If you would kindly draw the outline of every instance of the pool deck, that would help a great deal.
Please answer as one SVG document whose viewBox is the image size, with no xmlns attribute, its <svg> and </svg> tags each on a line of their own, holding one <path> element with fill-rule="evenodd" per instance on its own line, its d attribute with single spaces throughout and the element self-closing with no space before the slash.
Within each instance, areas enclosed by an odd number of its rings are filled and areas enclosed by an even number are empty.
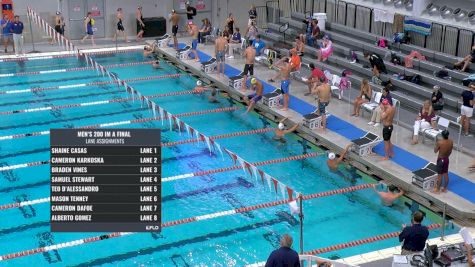
<svg viewBox="0 0 475 267">
<path fill-rule="evenodd" d="M 382 161 L 380 155 L 375 154 L 362 158 L 352 152 L 348 157 L 354 164 L 366 172 L 377 176 L 404 189 L 409 197 L 436 211 L 441 212 L 445 202 L 447 214 L 457 219 L 458 223 L 468 226 L 473 226 L 475 217 L 475 203 L 464 198 L 450 191 L 444 194 L 434 194 L 420 189 L 412 185 L 412 171 L 392 161 Z M 158 49 L 169 60 L 184 66 L 191 72 L 199 76 L 204 77 L 215 83 L 219 88 L 226 91 L 238 100 L 251 91 L 244 93 L 228 86 L 228 77 L 219 76 L 215 74 L 206 74 L 200 71 L 201 64 L 192 60 L 181 61 L 175 58 L 175 50 L 171 48 Z M 392 140 L 395 145 L 411 153 L 429 161 L 435 161 L 436 156 L 433 152 L 433 143 L 429 141 L 425 144 L 414 146 L 410 145 L 410 139 L 412 132 L 408 129 L 396 126 Z M 320 130 L 311 130 L 305 127 L 299 127 L 298 134 L 313 142 L 324 146 L 334 151 L 340 151 L 351 141 L 347 138 L 330 130 L 324 132 Z M 350 117 L 350 103 L 333 99 L 328 109 L 331 114 L 365 131 L 371 131 L 379 134 L 380 130 L 366 124 L 369 119 Z M 466 168 L 473 158 L 461 152 L 454 151 L 451 157 L 450 171 L 462 177 L 474 185 L 472 192 L 475 192 L 475 173 L 468 174 Z M 271 109 L 259 103 L 255 110 L 275 120 L 279 120 L 283 117 L 287 117 L 294 123 L 301 123 L 304 116 L 295 110 L 283 111 L 276 109 Z M 304 95 L 308 90 L 305 84 L 294 80 L 291 87 L 291 95 L 308 103 L 314 103 L 313 97 Z M 256 77 L 264 81 L 275 75 L 275 71 L 262 64 L 256 63 L 255 68 Z M 241 71 L 244 64 L 243 59 L 237 55 L 235 59 L 227 60 L 226 64 Z M 199 51 L 208 55 L 214 54 L 214 45 L 199 45 Z M 189 38 L 180 38 L 180 42 L 189 43 Z"/>
</svg>

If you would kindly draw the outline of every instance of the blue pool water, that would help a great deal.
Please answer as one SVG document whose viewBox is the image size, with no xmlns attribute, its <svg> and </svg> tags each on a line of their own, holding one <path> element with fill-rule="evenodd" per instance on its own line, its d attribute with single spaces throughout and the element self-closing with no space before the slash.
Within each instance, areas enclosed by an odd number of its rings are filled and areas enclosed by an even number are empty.
<svg viewBox="0 0 475 267">
<path fill-rule="evenodd" d="M 240 214 L 166 228 L 160 233 L 148 233 L 136 234 L 6 261 L 0 264 L 16 266 L 34 263 L 38 266 L 150 265 L 159 266 L 239 266 L 265 260 L 270 252 L 279 246 L 279 237 L 286 232 L 292 235 L 298 248 L 299 218 L 290 216 L 288 206 L 284 205 Z M 381 207 L 378 196 L 370 189 L 306 201 L 304 205 L 304 250 L 310 250 L 399 230 L 402 224 L 410 221 L 412 201 L 406 198 L 393 208 Z M 164 222 L 273 201 L 281 197 L 240 170 L 163 183 L 162 217 Z M 67 128 L 152 117 L 152 113 L 137 102 L 124 102 L 96 106 L 64 109 L 32 113 L 24 113 L 1 116 L 0 136 L 37 132 L 55 128 Z M 51 233 L 49 226 L 49 203 L 0 211 L 0 255 L 99 235 L 101 233 Z M 331 173 L 325 165 L 326 159 L 323 155 L 315 158 L 263 166 L 263 170 L 295 190 L 307 194 L 373 182 L 368 176 L 342 166 L 339 173 Z M 110 84 L 106 85 L 7 95 L 1 95 L 0 112 L 50 106 L 131 97 L 121 88 Z M 286 144 L 273 142 L 271 133 L 219 139 L 219 144 L 251 162 L 280 158 L 312 152 L 324 152 L 319 148 L 309 145 L 297 136 L 288 135 Z M 1 172 L 0 178 L 0 205 L 16 202 L 49 197 L 49 164 Z M 230 166 L 234 163 L 226 156 L 210 154 L 205 144 L 188 144 L 163 149 L 163 177 Z M 235 111 L 187 117 L 182 120 L 207 136 L 276 126 L 255 114 L 243 116 L 245 108 Z M 0 166 L 49 160 L 49 135 L 0 141 Z M 92 71 L 79 71 L 49 75 L 34 75 L 0 79 L 0 91 L 83 83 L 109 80 Z M 184 95 L 154 99 L 156 103 L 173 114 L 239 105 L 221 96 L 216 104 L 209 103 L 206 96 Z M 196 79 L 185 73 L 182 77 L 129 83 L 144 95 L 189 90 L 194 87 Z M 84 66 L 75 57 L 58 59 L 30 61 L 22 63 L 0 63 L 0 73 L 35 71 Z M 177 73 L 177 68 L 162 62 L 163 69 L 155 70 L 149 65 L 109 69 L 123 79 Z M 380 242 L 328 253 L 321 256 L 335 258 L 344 257 L 397 245 L 396 238 Z M 102 65 L 146 61 L 140 52 L 94 57 Z M 162 128 L 162 143 L 188 138 L 164 127 L 158 120 L 124 126 L 134 128 Z M 428 214 L 425 223 L 439 222 L 440 218 L 421 207 Z M 435 238 L 440 232 L 432 230 L 431 236 Z M 450 226 L 446 233 L 452 233 L 457 230 Z"/>
</svg>

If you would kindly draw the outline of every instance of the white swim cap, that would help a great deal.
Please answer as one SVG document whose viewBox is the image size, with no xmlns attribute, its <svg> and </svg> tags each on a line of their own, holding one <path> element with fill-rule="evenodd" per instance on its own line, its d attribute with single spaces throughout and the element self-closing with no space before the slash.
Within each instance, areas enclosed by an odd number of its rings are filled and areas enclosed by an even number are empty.
<svg viewBox="0 0 475 267">
<path fill-rule="evenodd" d="M 328 159 L 330 160 L 334 160 L 336 156 L 335 153 L 331 152 L 328 154 Z"/>
<path fill-rule="evenodd" d="M 281 121 L 278 125 L 279 130 L 283 130 L 285 127 L 285 126 Z"/>
<path fill-rule="evenodd" d="M 199 79 L 196 83 L 197 86 L 202 86 L 202 83 Z"/>
</svg>

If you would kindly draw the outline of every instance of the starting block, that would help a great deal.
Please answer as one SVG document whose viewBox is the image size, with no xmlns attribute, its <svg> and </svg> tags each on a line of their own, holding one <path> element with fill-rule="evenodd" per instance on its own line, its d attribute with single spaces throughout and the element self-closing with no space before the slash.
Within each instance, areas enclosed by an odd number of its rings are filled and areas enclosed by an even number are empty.
<svg viewBox="0 0 475 267">
<path fill-rule="evenodd" d="M 214 71 L 217 65 L 216 60 L 216 58 L 211 58 L 210 60 L 206 62 L 202 62 L 201 65 L 201 71 L 203 71 L 205 73 L 210 73 Z"/>
<path fill-rule="evenodd" d="M 322 116 L 317 114 L 317 110 L 315 110 L 315 111 L 309 114 L 304 115 L 303 118 L 303 126 L 307 127 L 312 130 L 315 129 L 320 129 L 323 127 L 322 122 Z M 327 119 L 330 115 L 327 111 L 325 115 L 327 116 Z"/>
<path fill-rule="evenodd" d="M 189 59 L 188 58 L 189 54 L 191 51 L 191 47 L 187 45 L 187 46 L 184 47 L 184 48 L 177 50 L 176 54 L 176 58 L 180 59 L 181 60 Z"/>
<path fill-rule="evenodd" d="M 241 88 L 244 81 L 244 77 L 242 75 L 238 75 L 229 78 L 229 86 L 235 89 L 239 89 Z"/>
<path fill-rule="evenodd" d="M 277 89 L 270 93 L 265 94 L 262 96 L 262 100 L 264 104 L 265 105 L 271 108 L 272 108 L 276 107 L 280 105 L 280 101 L 282 98 L 282 93 L 281 89 Z"/>
<path fill-rule="evenodd" d="M 373 148 L 377 145 L 382 142 L 382 138 L 377 135 L 370 132 L 368 132 L 362 137 L 357 139 L 351 140 L 354 144 L 353 150 L 360 156 L 365 156 L 369 155 L 373 153 Z"/>
<path fill-rule="evenodd" d="M 435 163 L 430 162 L 426 166 L 421 169 L 417 170 L 413 172 L 412 183 L 413 184 L 422 189 L 426 191 L 429 191 L 435 188 L 437 179 L 437 167 Z"/>
<path fill-rule="evenodd" d="M 159 37 L 155 39 L 156 47 L 161 48 L 168 47 L 170 39 L 170 35 L 166 34 L 164 35 Z"/>
</svg>

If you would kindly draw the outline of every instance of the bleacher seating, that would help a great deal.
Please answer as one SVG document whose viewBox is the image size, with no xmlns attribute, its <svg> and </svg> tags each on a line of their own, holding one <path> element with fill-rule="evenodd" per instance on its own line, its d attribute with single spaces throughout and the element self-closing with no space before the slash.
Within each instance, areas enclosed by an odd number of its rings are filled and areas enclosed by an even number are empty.
<svg viewBox="0 0 475 267">
<path fill-rule="evenodd" d="M 399 98 L 402 107 L 413 112 L 419 110 L 423 101 L 430 97 L 433 85 L 440 85 L 445 98 L 445 105 L 441 115 L 453 121 L 459 116 L 460 96 L 465 87 L 461 84 L 461 80 L 470 74 L 457 71 L 449 70 L 449 75 L 453 78 L 449 81 L 435 76 L 433 71 L 437 71 L 459 59 L 459 58 L 446 54 L 442 57 L 440 52 L 431 51 L 425 48 L 408 45 L 390 44 L 391 49 L 396 49 L 395 53 L 402 59 L 405 57 L 404 51 L 408 53 L 412 50 L 418 50 L 427 57 L 429 61 L 421 61 L 413 59 L 414 69 L 407 68 L 393 64 L 386 60 L 385 63 L 388 70 L 388 75 L 382 75 L 382 81 L 391 80 L 396 90 L 392 92 L 393 97 Z M 330 70 L 334 73 L 340 73 L 344 69 L 350 69 L 353 73 L 349 78 L 354 86 L 359 86 L 363 77 L 367 78 L 371 77 L 371 70 L 363 67 L 362 63 L 368 65 L 363 56 L 363 51 L 373 52 L 383 56 L 391 52 L 387 49 L 380 48 L 375 45 L 376 40 L 383 37 L 335 23 L 328 23 L 326 33 L 333 39 L 334 53 L 326 62 L 316 64 L 321 68 Z M 286 32 L 285 40 L 281 33 L 278 39 L 270 33 L 262 36 L 270 45 L 285 42 L 288 46 L 293 44 L 295 36 L 305 31 L 303 20 L 306 15 L 293 12 L 290 18 L 281 18 L 281 23 L 288 23 L 290 27 Z M 306 45 L 304 63 L 316 63 L 316 57 L 317 49 Z M 418 85 L 405 80 L 399 80 L 393 77 L 392 74 L 401 74 L 409 76 L 416 75 L 421 75 L 421 84 Z M 352 50 L 356 50 L 360 63 L 352 64 L 347 58 Z M 269 31 L 274 34 L 281 25 L 269 23 Z M 433 62 L 434 56 L 440 60 Z M 373 88 L 381 87 L 372 84 Z M 475 122 L 471 122 L 474 127 Z"/>
</svg>

